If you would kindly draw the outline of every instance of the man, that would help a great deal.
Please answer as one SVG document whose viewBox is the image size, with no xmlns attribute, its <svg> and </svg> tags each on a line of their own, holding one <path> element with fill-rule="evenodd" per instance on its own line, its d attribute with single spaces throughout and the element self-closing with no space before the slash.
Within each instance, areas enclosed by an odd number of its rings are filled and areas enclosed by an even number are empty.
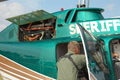
<svg viewBox="0 0 120 80">
<path fill-rule="evenodd" d="M 113 54 L 112 52 L 112 55 L 114 63 L 115 72 L 117 80 L 119 80 L 120 78 L 120 59 L 119 54 L 114 52 Z"/>
<path fill-rule="evenodd" d="M 60 58 L 57 63 L 58 71 L 58 75 L 57 80 L 86 80 L 85 77 L 81 77 L 81 79 L 78 79 L 77 75 L 78 77 L 78 71 L 75 66 L 72 62 L 72 61 L 69 60 L 69 58 L 63 56 L 63 57 Z M 80 56 L 80 46 L 78 42 L 76 41 L 72 41 L 68 43 L 68 52 L 64 55 L 66 56 L 67 55 L 71 55 L 71 57 L 78 68 L 81 69 L 84 67 L 86 67 L 86 65 L 85 56 L 81 54 Z"/>
</svg>

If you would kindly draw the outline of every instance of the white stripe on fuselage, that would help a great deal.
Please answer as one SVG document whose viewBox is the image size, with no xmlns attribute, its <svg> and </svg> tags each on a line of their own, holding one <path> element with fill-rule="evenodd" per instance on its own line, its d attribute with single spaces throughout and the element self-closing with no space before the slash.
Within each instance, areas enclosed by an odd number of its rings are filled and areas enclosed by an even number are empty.
<svg viewBox="0 0 120 80">
<path fill-rule="evenodd" d="M 56 80 L 54 79 L 49 77 L 42 74 L 40 74 L 32 70 L 17 63 L 7 58 L 2 55 L 0 55 L 0 63 L 1 67 L 0 65 L 1 72 L 2 71 L 7 74 L 8 74 L 8 75 L 8 79 L 11 75 L 12 76 L 16 78 L 20 78 L 18 79 L 22 80 L 20 79 L 24 80 L 22 79 L 28 80 L 32 80 L 30 78 L 34 79 L 35 80 Z M 7 77 L 7 76 L 5 76 L 3 77 Z M 0 75 L 2 75 L 1 73 Z"/>
<path fill-rule="evenodd" d="M 0 62 L 0 64 L 4 65 L 10 68 L 22 73 L 35 78 L 40 80 L 44 80 L 37 77 L 25 72 L 17 69 L 6 64 Z"/>
</svg>

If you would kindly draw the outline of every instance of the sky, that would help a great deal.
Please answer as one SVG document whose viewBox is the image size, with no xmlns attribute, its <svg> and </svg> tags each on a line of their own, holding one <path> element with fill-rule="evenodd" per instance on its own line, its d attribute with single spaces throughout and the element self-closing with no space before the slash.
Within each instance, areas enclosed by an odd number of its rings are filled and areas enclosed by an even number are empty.
<svg viewBox="0 0 120 80">
<path fill-rule="evenodd" d="M 9 24 L 12 24 L 5 19 L 15 16 L 16 16 L 27 13 L 34 11 L 40 10 L 44 10 L 50 13 L 57 12 L 55 11 L 60 11 L 61 8 L 67 9 L 71 8 L 75 8 L 78 2 L 78 0 L 7 0 L 9 1 L 0 2 L 0 31 L 1 31 L 6 28 Z M 119 16 L 120 18 L 120 9 L 119 11 L 120 5 L 120 0 L 88 0 L 90 1 L 89 6 L 89 7 L 93 7 L 102 8 L 104 9 L 104 12 L 102 13 L 105 18 L 113 17 L 117 17 Z"/>
</svg>

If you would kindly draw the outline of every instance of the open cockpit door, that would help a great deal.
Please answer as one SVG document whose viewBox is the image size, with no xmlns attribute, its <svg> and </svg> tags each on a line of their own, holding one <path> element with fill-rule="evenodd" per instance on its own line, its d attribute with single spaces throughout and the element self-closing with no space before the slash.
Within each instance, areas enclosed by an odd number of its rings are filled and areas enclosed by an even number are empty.
<svg viewBox="0 0 120 80">
<path fill-rule="evenodd" d="M 108 71 L 105 65 L 104 64 L 103 58 L 101 54 L 103 51 L 101 51 L 100 47 L 96 38 L 93 36 L 87 31 L 78 23 L 76 26 L 77 28 L 78 31 L 79 29 L 80 37 L 82 41 L 83 46 L 86 58 L 86 62 L 89 75 L 89 77 L 90 79 L 88 80 L 105 80 L 104 74 L 107 73 L 108 73 Z"/>
</svg>

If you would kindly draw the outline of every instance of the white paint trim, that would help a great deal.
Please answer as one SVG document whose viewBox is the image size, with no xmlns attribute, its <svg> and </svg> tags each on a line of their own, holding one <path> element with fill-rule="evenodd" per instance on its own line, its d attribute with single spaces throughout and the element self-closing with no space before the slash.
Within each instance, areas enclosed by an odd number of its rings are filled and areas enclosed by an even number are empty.
<svg viewBox="0 0 120 80">
<path fill-rule="evenodd" d="M 14 75 L 24 79 L 27 80 L 32 80 L 30 79 L 17 74 L 10 71 L 3 68 L 0 68 L 3 70 Z"/>
<path fill-rule="evenodd" d="M 57 80 L 53 78 L 47 76 L 34 71 L 26 67 L 21 65 L 22 64 L 19 64 L 12 60 L 0 54 L 0 56 L 16 64 L 24 68 L 28 69 L 28 70 L 33 72 L 41 76 L 43 76 L 52 80 Z"/>
<path fill-rule="evenodd" d="M 22 73 L 27 75 L 30 76 L 31 76 L 37 79 L 44 80 L 42 79 L 41 79 L 35 76 L 22 71 L 10 66 L 1 62 L 0 63 L 10 68 Z"/>
<path fill-rule="evenodd" d="M 0 71 L 1 76 L 3 80 L 7 80 L 8 79 L 9 80 L 21 80 L 17 78 L 4 72 L 2 71 Z M 7 78 L 7 79 L 6 79 L 6 78 Z"/>
</svg>

